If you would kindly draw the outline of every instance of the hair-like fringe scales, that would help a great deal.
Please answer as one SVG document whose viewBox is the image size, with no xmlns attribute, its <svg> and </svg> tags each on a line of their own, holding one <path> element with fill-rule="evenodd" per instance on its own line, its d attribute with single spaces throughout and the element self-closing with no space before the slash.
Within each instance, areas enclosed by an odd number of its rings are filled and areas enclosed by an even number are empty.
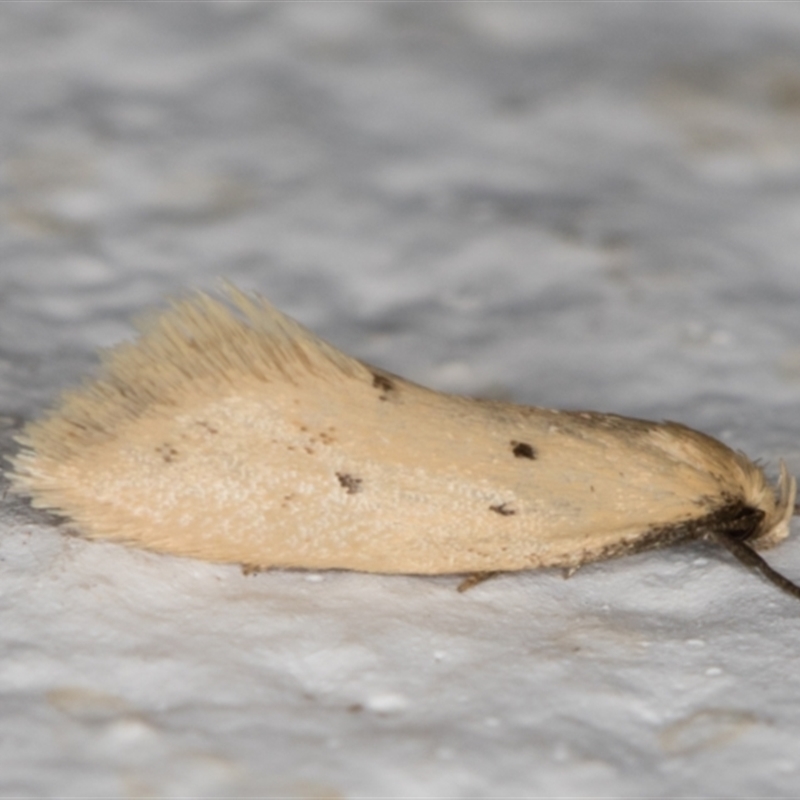
<svg viewBox="0 0 800 800">
<path fill-rule="evenodd" d="M 232 390 L 242 378 L 259 382 L 290 381 L 308 373 L 327 378 L 364 375 L 367 367 L 330 345 L 281 312 L 260 296 L 248 296 L 227 283 L 224 290 L 234 309 L 203 293 L 173 303 L 168 311 L 145 316 L 135 323 L 141 335 L 136 341 L 120 344 L 103 353 L 98 376 L 63 394 L 58 405 L 40 420 L 27 426 L 17 440 L 23 449 L 13 462 L 20 484 L 37 458 L 66 460 L 79 449 L 116 437 L 119 426 L 141 416 L 154 406 L 176 406 L 188 391 L 198 396 L 218 394 L 226 382 Z"/>
</svg>

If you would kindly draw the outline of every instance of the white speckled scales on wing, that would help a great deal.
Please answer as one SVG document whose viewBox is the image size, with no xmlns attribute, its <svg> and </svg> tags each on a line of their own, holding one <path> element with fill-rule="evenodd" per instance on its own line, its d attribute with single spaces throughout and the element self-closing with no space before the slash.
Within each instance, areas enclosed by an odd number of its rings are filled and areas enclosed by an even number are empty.
<svg viewBox="0 0 800 800">
<path fill-rule="evenodd" d="M 238 312 L 201 294 L 179 304 L 144 326 L 140 340 L 111 350 L 99 379 L 65 396 L 56 412 L 25 429 L 12 480 L 17 491 L 32 495 L 34 504 L 67 514 L 87 536 L 122 541 L 165 552 L 262 567 L 340 568 L 391 573 L 444 573 L 513 570 L 542 566 L 572 566 L 645 547 L 703 534 L 711 524 L 730 524 L 745 508 L 758 513 L 756 543 L 772 544 L 787 535 L 795 486 L 784 470 L 778 496 L 755 464 L 715 440 L 677 424 L 660 424 L 595 413 L 568 413 L 440 394 L 356 361 L 321 340 L 264 302 L 229 290 Z"/>
</svg>

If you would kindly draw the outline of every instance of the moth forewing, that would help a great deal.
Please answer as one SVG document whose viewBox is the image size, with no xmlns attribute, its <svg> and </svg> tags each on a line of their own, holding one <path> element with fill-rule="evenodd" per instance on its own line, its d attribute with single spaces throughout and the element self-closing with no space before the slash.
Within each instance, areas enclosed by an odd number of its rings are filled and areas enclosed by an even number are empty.
<svg viewBox="0 0 800 800">
<path fill-rule="evenodd" d="M 787 536 L 796 486 L 783 465 L 777 493 L 759 467 L 713 438 L 674 423 L 656 423 L 591 412 L 566 412 L 477 400 L 435 392 L 348 357 L 260 299 L 229 289 L 234 308 L 200 294 L 142 325 L 140 339 L 109 351 L 98 379 L 64 396 L 55 411 L 25 428 L 11 478 L 15 490 L 31 496 L 33 504 L 66 515 L 89 537 L 112 539 L 160 551 L 258 567 L 337 568 L 389 573 L 484 573 L 552 566 L 574 568 L 588 562 L 729 528 L 753 546 L 772 545 Z"/>
</svg>

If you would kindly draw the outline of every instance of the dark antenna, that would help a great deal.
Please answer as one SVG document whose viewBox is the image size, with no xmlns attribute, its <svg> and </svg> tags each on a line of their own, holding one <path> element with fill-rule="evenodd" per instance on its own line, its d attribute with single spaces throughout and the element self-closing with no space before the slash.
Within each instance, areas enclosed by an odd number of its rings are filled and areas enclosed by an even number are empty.
<svg viewBox="0 0 800 800">
<path fill-rule="evenodd" d="M 725 548 L 744 565 L 757 571 L 764 577 L 780 589 L 794 597 L 800 600 L 800 587 L 770 567 L 766 561 L 748 545 L 726 532 L 712 531 L 710 537 Z"/>
</svg>

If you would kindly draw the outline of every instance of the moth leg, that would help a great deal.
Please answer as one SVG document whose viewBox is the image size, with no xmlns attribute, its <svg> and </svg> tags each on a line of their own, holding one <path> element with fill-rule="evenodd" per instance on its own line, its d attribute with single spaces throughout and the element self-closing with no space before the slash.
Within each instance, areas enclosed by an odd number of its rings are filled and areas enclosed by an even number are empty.
<svg viewBox="0 0 800 800">
<path fill-rule="evenodd" d="M 727 533 L 716 531 L 711 533 L 711 538 L 723 546 L 744 565 L 758 572 L 777 587 L 796 598 L 800 600 L 800 587 L 770 567 L 764 559 L 749 546 L 745 543 Z"/>
<path fill-rule="evenodd" d="M 564 580 L 571 578 L 580 568 L 580 564 L 576 566 L 562 568 L 562 576 Z"/>
<path fill-rule="evenodd" d="M 498 571 L 485 571 L 483 572 L 476 572 L 469 575 L 458 584 L 457 589 L 458 593 L 463 593 L 477 585 L 486 581 L 501 573 Z"/>
<path fill-rule="evenodd" d="M 252 564 L 244 564 L 244 563 L 240 565 L 243 576 L 248 576 L 258 574 L 262 572 L 266 571 L 266 569 Z"/>
</svg>

